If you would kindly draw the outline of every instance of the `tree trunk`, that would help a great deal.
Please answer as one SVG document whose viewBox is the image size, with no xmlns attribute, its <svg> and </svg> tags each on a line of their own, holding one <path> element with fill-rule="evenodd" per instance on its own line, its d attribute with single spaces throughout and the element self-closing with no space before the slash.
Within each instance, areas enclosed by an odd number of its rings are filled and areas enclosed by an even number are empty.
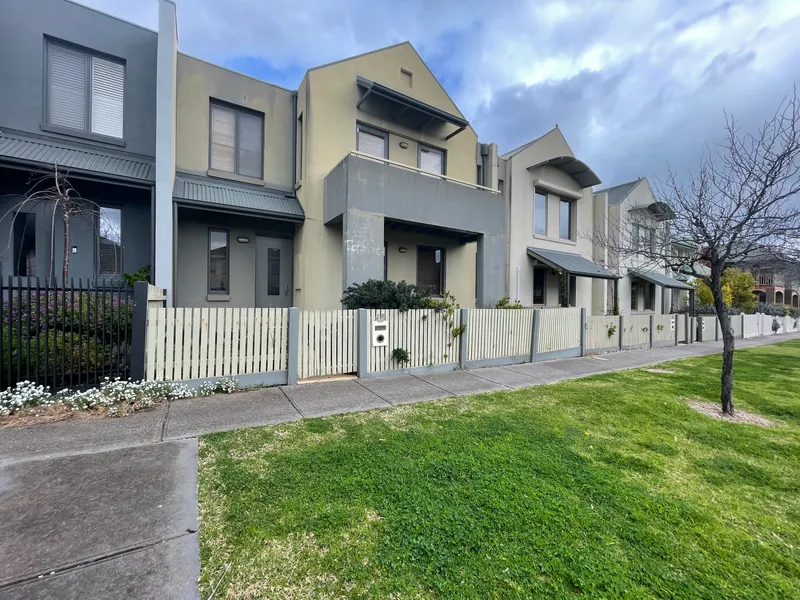
<svg viewBox="0 0 800 600">
<path fill-rule="evenodd" d="M 70 228 L 69 215 L 65 212 L 63 216 L 64 230 L 64 251 L 62 265 L 62 277 L 65 286 L 68 279 L 69 270 L 70 254 L 71 250 L 70 245 Z"/>
<path fill-rule="evenodd" d="M 721 393 L 720 397 L 722 410 L 724 414 L 733 416 L 734 412 L 733 397 L 733 374 L 735 342 L 730 319 L 724 301 L 722 290 L 721 276 L 722 270 L 721 266 L 712 264 L 711 271 L 711 290 L 713 295 L 715 307 L 723 336 L 723 361 L 721 377 Z"/>
</svg>

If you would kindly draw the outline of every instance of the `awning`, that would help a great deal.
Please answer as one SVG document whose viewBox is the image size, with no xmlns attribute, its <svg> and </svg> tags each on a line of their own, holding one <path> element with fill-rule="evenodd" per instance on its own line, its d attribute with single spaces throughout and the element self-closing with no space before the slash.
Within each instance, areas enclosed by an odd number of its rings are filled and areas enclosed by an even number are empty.
<svg viewBox="0 0 800 600">
<path fill-rule="evenodd" d="M 549 165 L 557 168 L 572 176 L 581 187 L 585 188 L 600 184 L 601 180 L 585 163 L 573 157 L 567 156 L 553 158 L 538 164 L 534 165 L 528 169 L 536 168 L 545 165 Z"/>
<path fill-rule="evenodd" d="M 444 138 L 449 139 L 464 130 L 470 124 L 466 119 L 452 114 L 361 76 L 357 76 L 357 85 L 365 91 L 357 103 L 356 108 L 360 108 L 365 102 L 379 101 L 382 109 L 392 121 L 400 121 L 411 129 L 420 130 L 433 123 L 449 123 L 458 128 Z"/>
<path fill-rule="evenodd" d="M 528 247 L 527 252 L 529 256 L 556 270 L 569 272 L 569 274 L 584 277 L 607 279 L 618 279 L 619 277 L 613 273 L 591 261 L 577 254 L 551 250 Z"/>
<path fill-rule="evenodd" d="M 154 183 L 155 173 L 154 161 L 141 157 L 99 148 L 65 140 L 56 140 L 11 132 L 0 130 L 0 158 L 22 165 L 28 165 L 38 168 L 52 168 L 55 164 L 60 168 L 76 174 L 98 175 L 150 184 Z"/>
<path fill-rule="evenodd" d="M 179 172 L 175 179 L 173 197 L 179 204 L 218 209 L 224 209 L 229 212 L 236 212 L 300 222 L 305 220 L 304 211 L 297 198 L 255 185 L 241 184 L 203 177 L 192 176 Z"/>
<path fill-rule="evenodd" d="M 652 271 L 631 271 L 630 274 L 653 284 L 668 288 L 693 291 L 695 288 L 687 284 L 660 273 Z"/>
</svg>

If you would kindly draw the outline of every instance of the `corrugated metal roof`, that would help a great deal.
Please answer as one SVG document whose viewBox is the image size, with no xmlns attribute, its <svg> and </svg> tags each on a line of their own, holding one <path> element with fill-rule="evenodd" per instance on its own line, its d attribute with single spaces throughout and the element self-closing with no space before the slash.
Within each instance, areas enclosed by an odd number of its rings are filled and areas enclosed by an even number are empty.
<svg viewBox="0 0 800 600">
<path fill-rule="evenodd" d="M 624 200 L 630 193 L 641 181 L 641 179 L 637 179 L 637 180 L 621 184 L 601 190 L 596 191 L 595 194 L 606 193 L 608 194 L 608 204 L 613 205 L 618 204 Z"/>
<path fill-rule="evenodd" d="M 249 212 L 260 213 L 298 221 L 303 221 L 306 216 L 297 198 L 284 195 L 279 192 L 268 190 L 260 186 L 236 183 L 177 173 L 173 193 L 174 198 L 200 204 L 238 208 Z"/>
<path fill-rule="evenodd" d="M 557 270 L 567 271 L 572 275 L 595 278 L 610 279 L 618 279 L 618 276 L 597 264 L 577 254 L 570 253 L 552 250 L 528 247 L 527 250 L 528 255 Z"/>
<path fill-rule="evenodd" d="M 137 180 L 154 181 L 155 175 L 155 163 L 144 159 L 134 159 L 114 152 L 61 140 L 42 138 L 0 131 L 0 156 L 16 161 L 38 165 L 56 165 L 67 169 Z"/>
<path fill-rule="evenodd" d="M 662 273 L 654 271 L 631 271 L 631 274 L 644 280 L 663 287 L 685 290 L 695 290 L 692 286 L 672 278 Z"/>
</svg>

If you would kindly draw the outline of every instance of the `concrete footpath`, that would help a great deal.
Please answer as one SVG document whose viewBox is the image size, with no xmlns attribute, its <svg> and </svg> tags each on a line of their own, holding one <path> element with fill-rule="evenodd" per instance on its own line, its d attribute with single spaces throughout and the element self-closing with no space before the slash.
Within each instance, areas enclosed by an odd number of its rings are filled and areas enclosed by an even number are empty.
<svg viewBox="0 0 800 600">
<path fill-rule="evenodd" d="M 381 379 L 320 382 L 178 401 L 159 409 L 119 419 L 78 420 L 19 428 L 0 429 L 0 600 L 37 599 L 170 599 L 197 598 L 196 581 L 199 571 L 197 532 L 197 435 L 214 432 L 439 399 L 547 384 L 601 373 L 641 367 L 670 360 L 721 352 L 721 342 L 621 352 L 579 358 L 422 375 L 405 375 Z M 737 349 L 800 338 L 797 333 L 737 340 Z"/>
</svg>

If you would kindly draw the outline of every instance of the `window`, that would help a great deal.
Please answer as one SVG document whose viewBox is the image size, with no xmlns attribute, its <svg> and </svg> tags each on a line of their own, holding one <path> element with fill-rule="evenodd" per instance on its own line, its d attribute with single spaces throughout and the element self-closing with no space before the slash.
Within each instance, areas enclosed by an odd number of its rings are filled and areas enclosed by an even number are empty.
<svg viewBox="0 0 800 600">
<path fill-rule="evenodd" d="M 561 199 L 559 207 L 559 238 L 570 240 L 573 238 L 572 223 L 573 202 L 568 200 Z"/>
<path fill-rule="evenodd" d="M 362 125 L 357 125 L 357 151 L 382 158 L 387 158 L 387 135 L 383 132 L 365 127 Z"/>
<path fill-rule="evenodd" d="M 208 290 L 209 294 L 229 294 L 229 243 L 227 230 L 213 229 L 209 229 L 209 267 Z M 272 263 L 268 254 L 268 277 L 272 270 Z"/>
<path fill-rule="evenodd" d="M 423 170 L 439 174 L 444 174 L 444 152 L 438 149 L 425 146 L 419 144 L 418 163 L 418 167 Z"/>
<path fill-rule="evenodd" d="M 438 248 L 423 246 L 418 246 L 417 251 L 417 286 L 433 295 L 441 295 L 444 285 L 444 268 L 445 252 L 443 248 Z"/>
<path fill-rule="evenodd" d="M 533 305 L 544 305 L 546 302 L 546 290 L 547 268 L 534 268 L 533 277 Z"/>
<path fill-rule="evenodd" d="M 534 233 L 538 235 L 546 235 L 547 229 L 546 219 L 547 217 L 547 194 L 535 189 L 534 198 Z"/>
<path fill-rule="evenodd" d="M 297 130 L 297 146 L 298 150 L 297 165 L 297 180 L 302 182 L 303 172 L 303 118 L 302 114 L 298 117 Z"/>
<path fill-rule="evenodd" d="M 260 179 L 263 175 L 263 150 L 264 134 L 262 114 L 212 102 L 210 121 L 210 169 Z"/>
<path fill-rule="evenodd" d="M 267 253 L 267 292 L 268 296 L 279 296 L 280 292 L 281 248 L 268 248 Z"/>
<path fill-rule="evenodd" d="M 644 287 L 644 309 L 647 311 L 653 311 L 655 308 L 655 284 L 650 283 L 646 283 Z"/>
<path fill-rule="evenodd" d="M 75 49 L 50 42 L 48 46 L 47 107 L 47 120 L 49 124 L 74 130 L 122 139 L 123 135 L 124 105 L 124 63 L 102 58 Z"/>
<path fill-rule="evenodd" d="M 654 234 L 654 230 L 650 228 L 645 228 L 643 232 L 643 249 L 645 252 L 652 253 L 653 251 Z"/>
<path fill-rule="evenodd" d="M 640 228 L 638 224 L 633 224 L 631 230 L 631 246 L 634 251 L 638 251 L 640 244 L 641 237 Z"/>
<path fill-rule="evenodd" d="M 100 207 L 98 215 L 98 277 L 113 277 L 122 275 L 122 227 L 121 223 L 122 215 L 120 208 Z"/>
<path fill-rule="evenodd" d="M 572 274 L 569 278 L 569 299 L 568 304 L 573 307 L 576 306 L 577 286 L 577 277 Z"/>
<path fill-rule="evenodd" d="M 13 223 L 13 275 L 23 277 L 31 277 L 36 276 L 36 223 L 35 214 L 25 213 L 16 213 Z"/>
<path fill-rule="evenodd" d="M 631 311 L 638 311 L 638 303 L 639 289 L 638 282 L 632 280 L 631 285 Z"/>
</svg>

